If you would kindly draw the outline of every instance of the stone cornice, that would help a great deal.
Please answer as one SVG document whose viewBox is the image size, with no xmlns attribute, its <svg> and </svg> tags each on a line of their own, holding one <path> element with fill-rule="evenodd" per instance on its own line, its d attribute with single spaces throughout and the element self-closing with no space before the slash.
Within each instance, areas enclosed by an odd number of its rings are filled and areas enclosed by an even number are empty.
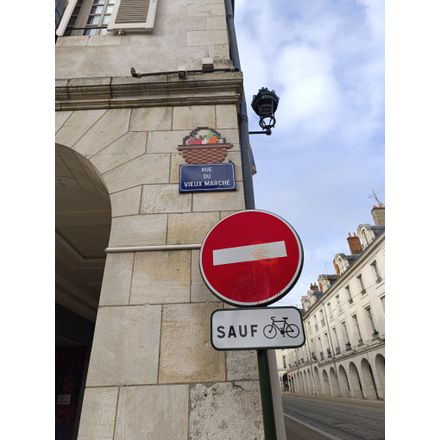
<svg viewBox="0 0 440 440">
<path fill-rule="evenodd" d="M 55 91 L 56 110 L 70 110 L 116 108 L 167 106 L 196 105 L 231 104 L 238 104 L 240 99 L 242 87 L 242 72 L 213 72 L 211 73 L 199 73 L 190 75 L 185 79 L 180 79 L 177 74 L 161 74 L 139 78 L 128 77 L 82 78 L 62 79 L 56 80 Z"/>
</svg>

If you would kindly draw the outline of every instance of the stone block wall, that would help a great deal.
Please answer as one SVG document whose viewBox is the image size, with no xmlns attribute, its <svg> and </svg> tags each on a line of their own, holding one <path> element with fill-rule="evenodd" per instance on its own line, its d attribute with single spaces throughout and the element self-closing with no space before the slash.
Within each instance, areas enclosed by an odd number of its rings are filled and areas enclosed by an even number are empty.
<svg viewBox="0 0 440 440">
<path fill-rule="evenodd" d="M 224 306 L 207 289 L 202 281 L 198 266 L 199 249 L 189 246 L 184 249 L 113 252 L 107 256 L 79 431 L 78 440 L 213 439 L 263 439 L 263 433 L 257 365 L 255 352 L 217 352 L 210 345 L 210 316 L 213 311 Z M 94 165 L 101 176 L 110 194 L 112 214 L 109 248 L 158 245 L 199 245 L 209 230 L 221 217 L 244 208 L 244 202 L 236 105 L 230 104 L 214 105 L 119 108 L 62 111 L 56 113 L 56 142 L 77 151 Z M 184 136 L 197 126 L 209 126 L 219 131 L 233 147 L 226 158 L 235 163 L 238 191 L 180 194 L 178 190 L 178 169 L 183 160 L 177 149 Z"/>
<path fill-rule="evenodd" d="M 190 69 L 201 69 L 201 59 L 208 57 L 212 58 L 217 66 L 230 66 L 228 40 L 224 0 L 159 0 L 154 29 L 152 33 L 137 33 L 121 35 L 112 34 L 92 36 L 59 37 L 56 46 L 56 78 L 104 77 L 113 76 L 127 76 L 132 66 L 139 72 L 175 71 L 181 64 Z"/>
</svg>

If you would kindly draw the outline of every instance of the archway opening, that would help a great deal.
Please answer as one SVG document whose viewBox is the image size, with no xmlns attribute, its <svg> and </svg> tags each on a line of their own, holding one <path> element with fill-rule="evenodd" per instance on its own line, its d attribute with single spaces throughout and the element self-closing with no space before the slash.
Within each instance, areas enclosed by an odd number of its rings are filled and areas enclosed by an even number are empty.
<svg viewBox="0 0 440 440">
<path fill-rule="evenodd" d="M 55 316 L 55 362 L 56 436 L 57 440 L 71 440 L 76 439 L 81 409 L 83 394 L 103 275 L 105 259 L 105 250 L 109 240 L 111 220 L 110 198 L 108 192 L 94 168 L 89 161 L 74 151 L 61 145 L 56 145 L 55 168 L 56 176 L 55 205 L 55 299 L 56 303 Z"/>
<path fill-rule="evenodd" d="M 331 367 L 330 370 L 330 376 L 331 392 L 332 396 L 339 397 L 341 397 L 341 392 L 338 379 L 335 371 L 333 367 Z"/>
<path fill-rule="evenodd" d="M 321 383 L 320 381 L 318 368 L 315 365 L 314 372 L 314 377 L 317 390 L 317 395 L 322 394 L 322 390 Z"/>
<path fill-rule="evenodd" d="M 375 362 L 376 370 L 378 378 L 377 389 L 379 396 L 381 399 L 385 399 L 385 357 L 380 354 L 379 353 L 376 357 Z"/>
<path fill-rule="evenodd" d="M 348 378 L 345 370 L 343 366 L 341 365 L 338 370 L 339 374 L 339 380 L 341 391 L 342 397 L 350 397 L 350 388 Z"/>
<path fill-rule="evenodd" d="M 282 387 L 284 392 L 288 391 L 289 390 L 288 383 L 288 374 L 286 373 L 284 373 L 282 377 Z"/>
<path fill-rule="evenodd" d="M 354 398 L 361 399 L 365 398 L 359 374 L 357 369 L 354 363 L 352 361 L 349 366 L 349 381 L 351 393 L 351 397 Z"/>
<path fill-rule="evenodd" d="M 302 389 L 302 394 L 306 394 L 307 392 L 307 386 L 305 378 L 303 373 L 301 370 L 300 374 Z"/>
<path fill-rule="evenodd" d="M 331 395 L 329 379 L 328 375 L 325 369 L 322 373 L 323 393 L 324 395 L 329 396 Z"/>
<path fill-rule="evenodd" d="M 314 382 L 311 373 L 310 369 L 307 370 L 307 375 L 310 389 L 310 393 L 311 395 L 315 395 L 316 394 L 315 389 Z"/>
<path fill-rule="evenodd" d="M 365 395 L 366 399 L 374 400 L 379 399 L 377 388 L 372 369 L 368 361 L 364 358 L 361 362 L 361 368 L 362 376 L 364 387 Z"/>
</svg>

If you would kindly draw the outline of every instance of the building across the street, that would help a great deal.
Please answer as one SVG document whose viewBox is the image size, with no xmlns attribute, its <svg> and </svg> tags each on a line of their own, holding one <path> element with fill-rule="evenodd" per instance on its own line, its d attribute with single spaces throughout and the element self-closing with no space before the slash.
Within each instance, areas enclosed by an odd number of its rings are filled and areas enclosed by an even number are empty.
<svg viewBox="0 0 440 440">
<path fill-rule="evenodd" d="M 347 238 L 350 254 L 339 253 L 335 256 L 333 262 L 335 274 L 320 274 L 316 283 L 312 283 L 306 296 L 302 296 L 303 317 L 307 343 L 298 349 L 277 350 L 277 359 L 281 388 L 285 391 L 298 394 L 327 396 L 362 399 L 381 400 L 385 398 L 385 271 L 384 263 L 385 251 L 385 207 L 380 204 L 372 208 L 373 225 L 367 224 L 360 224 L 356 233 L 349 233 Z"/>
</svg>

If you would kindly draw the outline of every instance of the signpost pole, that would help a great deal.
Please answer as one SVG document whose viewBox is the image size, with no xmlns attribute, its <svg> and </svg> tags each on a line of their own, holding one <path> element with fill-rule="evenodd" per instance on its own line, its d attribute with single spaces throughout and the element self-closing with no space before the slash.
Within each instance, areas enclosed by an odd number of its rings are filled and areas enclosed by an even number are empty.
<svg viewBox="0 0 440 440">
<path fill-rule="evenodd" d="M 265 440 L 277 440 L 276 430 L 273 401 L 270 377 L 269 365 L 267 353 L 267 350 L 257 350 L 257 354 L 259 373 L 260 386 L 263 420 Z"/>
</svg>

